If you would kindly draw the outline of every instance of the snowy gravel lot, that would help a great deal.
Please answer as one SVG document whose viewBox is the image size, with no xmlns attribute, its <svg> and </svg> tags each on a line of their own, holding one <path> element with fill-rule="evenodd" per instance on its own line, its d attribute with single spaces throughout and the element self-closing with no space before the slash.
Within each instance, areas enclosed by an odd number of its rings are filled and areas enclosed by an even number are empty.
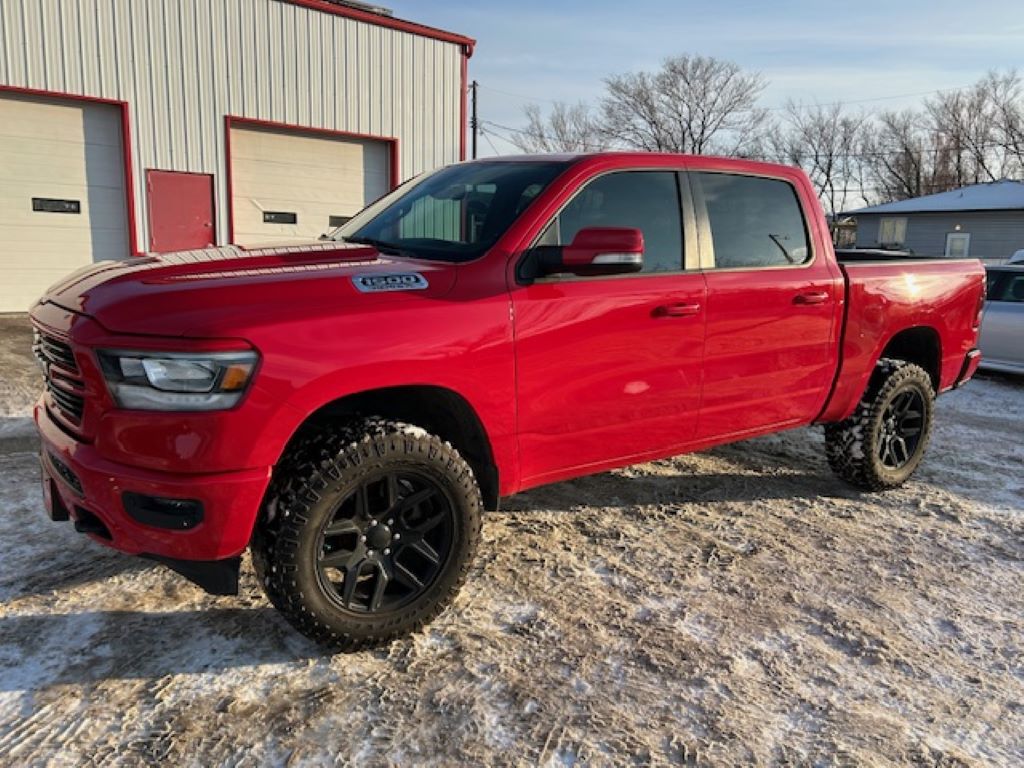
<svg viewBox="0 0 1024 768">
<path fill-rule="evenodd" d="M 32 333 L 27 317 L 23 315 L 0 315 L 0 440 L 31 433 L 31 405 L 38 395 L 42 384 L 41 375 L 31 354 Z"/>
<path fill-rule="evenodd" d="M 289 629 L 266 604 L 246 563 L 241 598 L 212 598 L 161 568 L 117 555 L 42 517 L 36 458 L 18 441 L 0 456 L 0 764 L 290 764 L 627 764 L 848 763 L 943 765 L 1021 765 L 1024 750 L 1024 381 L 992 378 L 940 399 L 937 430 L 925 466 L 903 490 L 880 495 L 859 495 L 832 478 L 824 463 L 819 430 L 805 430 L 547 487 L 512 498 L 500 513 L 487 515 L 479 563 L 454 606 L 422 634 L 379 651 L 330 657 Z M 0 422 L 24 417 L 27 403 L 9 404 Z"/>
</svg>

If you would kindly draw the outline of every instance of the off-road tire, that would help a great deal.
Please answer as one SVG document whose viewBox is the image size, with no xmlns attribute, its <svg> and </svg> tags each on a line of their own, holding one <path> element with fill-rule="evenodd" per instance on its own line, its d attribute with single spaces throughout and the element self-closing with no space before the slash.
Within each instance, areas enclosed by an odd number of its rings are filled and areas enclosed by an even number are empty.
<svg viewBox="0 0 1024 768">
<path fill-rule="evenodd" d="M 930 376 L 920 366 L 900 360 L 882 359 L 877 365 L 863 398 L 852 415 L 842 422 L 825 426 L 826 454 L 830 467 L 841 478 L 855 487 L 871 491 L 887 490 L 901 486 L 913 473 L 919 465 L 927 448 L 932 428 L 935 395 Z M 886 467 L 879 456 L 884 414 L 888 406 L 902 393 L 914 389 L 921 397 L 923 409 L 920 437 L 910 459 L 897 469 Z"/>
<path fill-rule="evenodd" d="M 482 497 L 472 469 L 451 444 L 410 424 L 375 417 L 355 420 L 342 426 L 310 432 L 296 440 L 277 467 L 251 543 L 254 567 L 268 599 L 295 628 L 315 641 L 340 651 L 352 651 L 383 644 L 424 627 L 450 603 L 466 579 L 480 538 Z M 412 603 L 396 610 L 362 614 L 345 610 L 331 599 L 318 574 L 319 541 L 340 503 L 367 478 L 390 469 L 416 471 L 443 488 L 454 512 L 449 553 L 435 578 Z"/>
</svg>

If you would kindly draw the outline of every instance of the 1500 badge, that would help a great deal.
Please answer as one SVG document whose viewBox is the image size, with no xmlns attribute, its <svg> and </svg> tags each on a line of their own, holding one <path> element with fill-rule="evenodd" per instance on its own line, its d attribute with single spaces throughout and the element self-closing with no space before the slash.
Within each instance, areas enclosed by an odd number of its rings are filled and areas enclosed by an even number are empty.
<svg viewBox="0 0 1024 768">
<path fill-rule="evenodd" d="M 395 274 L 387 274 L 356 276 L 352 278 L 353 283 L 357 290 L 364 292 L 376 292 L 422 290 L 427 288 L 429 284 L 425 277 L 419 273 L 397 273 Z"/>
</svg>

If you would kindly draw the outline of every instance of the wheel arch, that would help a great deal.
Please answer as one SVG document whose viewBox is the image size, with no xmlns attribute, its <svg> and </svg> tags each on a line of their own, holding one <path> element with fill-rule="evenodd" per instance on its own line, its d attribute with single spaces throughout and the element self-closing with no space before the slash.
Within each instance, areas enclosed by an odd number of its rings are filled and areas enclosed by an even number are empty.
<svg viewBox="0 0 1024 768">
<path fill-rule="evenodd" d="M 395 385 L 376 388 L 347 394 L 325 403 L 309 414 L 296 428 L 282 451 L 285 456 L 293 445 L 311 432 L 355 416 L 376 416 L 414 424 L 452 444 L 471 466 L 479 484 L 486 510 L 497 510 L 499 495 L 499 472 L 491 440 L 477 412 L 463 395 L 447 387 L 435 385 Z"/>
<path fill-rule="evenodd" d="M 919 325 L 900 330 L 890 338 L 876 359 L 876 363 L 883 358 L 900 360 L 918 365 L 928 373 L 935 391 L 939 392 L 942 363 L 940 335 L 934 327 Z"/>
</svg>

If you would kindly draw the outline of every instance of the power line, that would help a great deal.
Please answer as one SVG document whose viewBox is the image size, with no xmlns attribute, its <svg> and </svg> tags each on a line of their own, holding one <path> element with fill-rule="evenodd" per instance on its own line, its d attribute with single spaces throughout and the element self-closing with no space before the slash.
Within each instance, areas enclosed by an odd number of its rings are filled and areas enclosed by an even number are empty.
<svg viewBox="0 0 1024 768">
<path fill-rule="evenodd" d="M 844 106 L 846 105 L 868 103 L 879 101 L 916 97 L 935 94 L 958 92 L 973 87 L 973 84 L 963 86 L 947 88 L 911 93 L 898 94 L 854 100 L 844 100 L 825 103 L 813 103 L 808 106 L 821 107 Z M 786 106 L 774 107 L 762 108 L 767 112 L 781 111 L 785 111 L 790 107 Z M 756 111 L 756 109 L 748 111 Z"/>
<path fill-rule="evenodd" d="M 484 90 L 503 95 L 531 102 L 556 104 L 563 103 L 558 100 L 540 97 L 528 96 L 507 91 L 480 84 L 479 87 Z"/>
<path fill-rule="evenodd" d="M 490 120 L 480 120 L 480 123 L 496 128 L 514 133 L 523 135 L 539 139 L 547 138 L 541 134 L 540 134 L 526 130 L 504 125 Z"/>
<path fill-rule="evenodd" d="M 973 147 L 923 147 L 917 148 L 903 147 L 866 152 L 837 153 L 829 156 L 835 159 L 865 159 L 873 157 L 886 157 L 906 155 L 940 155 L 946 153 L 953 154 L 957 152 L 970 152 L 1000 149 L 1004 148 L 1004 144 L 996 143 L 980 144 Z M 482 124 L 520 135 L 540 140 L 550 138 L 543 134 L 505 125 L 488 120 L 480 120 Z M 771 158 L 776 162 L 787 163 L 792 159 L 777 154 L 765 155 Z M 507 142 L 515 144 L 511 140 L 506 137 Z"/>
<path fill-rule="evenodd" d="M 869 194 L 882 192 L 888 194 L 893 186 L 880 182 L 861 182 L 828 190 L 829 194 L 839 196 L 845 199 L 851 197 L 861 197 L 867 203 Z M 490 146 L 496 154 L 500 154 L 487 135 L 492 135 L 510 144 L 515 145 L 508 136 L 503 136 L 491 127 L 485 132 L 481 132 L 487 139 Z M 926 194 L 948 190 L 948 185 L 940 183 L 932 183 L 926 182 L 921 185 L 922 191 Z M 496 125 L 510 131 L 531 136 L 536 135 L 529 132 L 494 123 L 490 121 L 482 121 L 492 126 Z M 777 158 L 774 162 L 791 162 L 786 158 Z M 822 189 L 820 194 L 825 196 L 826 190 Z"/>
<path fill-rule="evenodd" d="M 810 106 L 825 107 L 842 106 L 908 98 L 937 94 L 958 92 L 973 87 L 973 83 L 968 85 L 907 93 L 870 97 L 862 99 L 844 100 L 823 103 L 811 102 Z M 566 102 L 559 100 L 516 93 L 481 84 L 480 88 L 488 91 L 534 103 L 561 104 Z M 738 112 L 776 112 L 785 111 L 790 107 L 785 106 L 754 107 L 747 110 L 738 110 Z"/>
<path fill-rule="evenodd" d="M 496 156 L 501 154 L 496 148 L 490 138 L 489 131 L 480 128 L 480 135 L 486 140 L 488 144 Z"/>
</svg>

